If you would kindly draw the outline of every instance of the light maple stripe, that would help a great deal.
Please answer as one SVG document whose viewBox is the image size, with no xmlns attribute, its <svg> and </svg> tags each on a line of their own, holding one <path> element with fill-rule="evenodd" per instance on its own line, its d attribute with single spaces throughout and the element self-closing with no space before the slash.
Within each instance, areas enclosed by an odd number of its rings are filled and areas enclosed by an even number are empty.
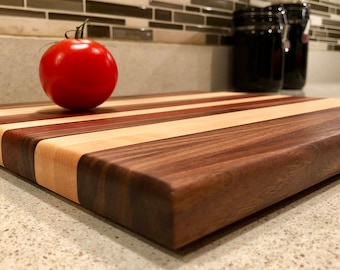
<svg viewBox="0 0 340 270">
<path fill-rule="evenodd" d="M 24 128 L 53 125 L 69 123 L 81 121 L 86 121 L 104 119 L 146 114 L 165 112 L 176 111 L 185 109 L 189 109 L 209 107 L 216 106 L 225 105 L 229 105 L 241 103 L 248 103 L 258 101 L 273 100 L 283 98 L 290 98 L 290 96 L 280 95 L 269 95 L 265 96 L 242 98 L 221 101 L 197 103 L 191 104 L 163 107 L 149 109 L 135 110 L 129 111 L 108 113 L 100 114 L 77 116 L 58 118 L 52 119 L 38 120 L 15 123 L 5 124 L 0 125 L 0 141 L 2 141 L 3 134 L 7 131 L 15 129 Z M 218 93 L 209 93 L 209 97 L 216 97 L 221 95 L 219 91 Z M 0 150 L 0 165 L 4 166 L 3 165 L 3 161 L 2 152 Z M 226 93 L 222 93 L 222 96 L 226 96 Z M 206 97 L 206 93 L 202 95 Z M 197 95 L 189 95 L 192 97 Z M 166 101 L 163 98 L 162 101 Z M 1 144 L 0 149 L 1 150 Z"/>
<path fill-rule="evenodd" d="M 275 119 L 319 111 L 333 108 L 340 107 L 340 100 L 336 99 L 324 99 L 284 105 L 213 115 L 193 118 L 125 128 L 119 129 L 68 136 L 44 140 L 38 143 L 35 153 L 35 170 L 37 183 L 65 197 L 78 203 L 77 186 L 77 164 L 82 155 L 92 152 L 124 146 L 187 135 L 208 131 L 237 126 Z"/>
</svg>

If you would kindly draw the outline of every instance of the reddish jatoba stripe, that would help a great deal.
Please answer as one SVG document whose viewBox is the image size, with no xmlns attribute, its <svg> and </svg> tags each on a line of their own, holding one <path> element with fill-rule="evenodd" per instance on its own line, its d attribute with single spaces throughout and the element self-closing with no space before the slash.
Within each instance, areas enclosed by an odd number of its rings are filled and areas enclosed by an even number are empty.
<svg viewBox="0 0 340 270">
<path fill-rule="evenodd" d="M 9 169 L 35 182 L 34 163 L 34 150 L 39 141 L 50 138 L 107 130 L 126 127 L 171 121 L 215 114 L 245 110 L 249 109 L 269 107 L 277 105 L 290 104 L 298 102 L 312 100 L 312 98 L 292 97 L 281 98 L 225 105 L 173 111 L 169 111 L 129 116 L 78 122 L 50 125 L 8 130 L 4 134 L 2 138 L 2 153 L 4 166 Z"/>
<path fill-rule="evenodd" d="M 77 175 L 79 203 L 85 207 L 107 217 L 141 234 L 169 247 L 177 248 L 198 238 L 289 196 L 340 172 L 340 129 L 340 108 L 326 110 L 212 131 L 105 150 L 83 155 L 78 164 Z M 187 224 L 196 225 L 188 230 Z M 224 215 L 216 215 L 217 212 Z"/>
<path fill-rule="evenodd" d="M 5 109 L 23 108 L 32 107 L 42 106 L 51 105 L 52 103 L 44 101 L 40 101 L 42 102 L 38 102 L 20 103 L 16 103 L 4 104 L 0 104 L 0 110 Z"/>
<path fill-rule="evenodd" d="M 246 95 L 242 94 L 238 95 L 236 94 L 233 96 L 222 96 L 205 98 L 184 100 L 179 100 L 163 102 L 152 102 L 145 104 L 139 104 L 123 105 L 111 106 L 99 107 L 91 111 L 87 112 L 72 112 L 65 110 L 61 108 L 45 109 L 39 110 L 33 113 L 27 114 L 10 115 L 2 116 L 0 110 L 0 124 L 16 123 L 20 122 L 40 120 L 49 119 L 69 117 L 75 116 L 88 115 L 107 113 L 129 111 L 145 109 L 168 107 L 169 106 L 187 105 L 191 104 L 211 102 L 236 99 L 243 98 L 248 98 L 262 96 L 258 94 Z M 137 97 L 136 100 L 144 98 L 153 98 L 161 95 L 151 95 L 149 96 L 145 96 Z M 121 100 L 126 100 L 126 98 L 117 99 L 117 97 L 116 101 Z M 168 96 L 174 96 L 173 94 Z"/>
<path fill-rule="evenodd" d="M 148 97 L 164 97 L 168 96 L 169 97 L 182 95 L 180 96 L 202 93 L 207 93 L 203 91 L 185 91 L 181 92 L 158 93 L 142 95 L 119 96 L 109 98 L 108 101 L 113 100 L 117 100 L 138 99 L 142 99 Z M 33 107 L 42 106 L 48 106 L 53 104 L 52 102 L 46 101 L 37 101 L 39 102 L 20 103 L 0 104 L 0 110 L 4 109 L 23 108 Z"/>
</svg>

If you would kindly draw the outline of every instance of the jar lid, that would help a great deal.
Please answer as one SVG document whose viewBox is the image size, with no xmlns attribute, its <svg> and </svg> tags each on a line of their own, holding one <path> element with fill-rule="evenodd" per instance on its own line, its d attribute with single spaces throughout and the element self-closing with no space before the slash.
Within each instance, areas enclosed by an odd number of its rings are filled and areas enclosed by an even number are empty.
<svg viewBox="0 0 340 270">
<path fill-rule="evenodd" d="M 261 26 L 265 25 L 272 26 L 281 26 L 284 20 L 283 15 L 285 14 L 285 10 L 282 5 L 277 5 L 275 6 L 269 6 L 264 8 L 254 7 L 236 10 L 233 14 L 234 27 L 253 26 Z"/>
<path fill-rule="evenodd" d="M 304 22 L 309 20 L 309 4 L 305 3 L 290 3 L 286 4 L 287 3 L 280 5 L 276 5 L 279 6 L 283 6 L 283 7 L 286 11 L 286 12 L 288 23 L 292 24 L 293 23 L 299 23 Z"/>
</svg>

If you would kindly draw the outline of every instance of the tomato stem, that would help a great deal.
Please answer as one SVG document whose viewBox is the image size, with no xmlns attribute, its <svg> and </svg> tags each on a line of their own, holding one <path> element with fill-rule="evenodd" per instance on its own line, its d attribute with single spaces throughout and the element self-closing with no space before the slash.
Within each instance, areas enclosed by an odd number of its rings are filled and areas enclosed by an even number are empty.
<svg viewBox="0 0 340 270">
<path fill-rule="evenodd" d="M 76 27 L 76 30 L 69 30 L 66 32 L 65 33 L 65 38 L 69 39 L 68 33 L 71 32 L 75 32 L 75 34 L 74 38 L 77 39 L 82 39 L 84 35 L 84 30 L 86 25 L 89 21 L 88 17 L 81 25 Z"/>
</svg>

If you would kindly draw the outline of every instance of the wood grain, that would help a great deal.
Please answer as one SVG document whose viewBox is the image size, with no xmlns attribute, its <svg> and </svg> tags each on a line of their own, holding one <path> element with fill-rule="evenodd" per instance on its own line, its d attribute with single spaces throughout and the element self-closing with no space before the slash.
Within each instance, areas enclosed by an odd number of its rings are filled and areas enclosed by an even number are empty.
<svg viewBox="0 0 340 270">
<path fill-rule="evenodd" d="M 129 114 L 116 114 L 125 111 L 119 108 L 115 114 L 108 113 L 93 118 L 89 115 L 80 118 L 77 114 L 70 118 L 56 120 L 47 122 L 45 121 L 28 121 L 24 123 L 8 125 L 2 125 L 2 130 L 9 129 L 3 133 L 3 140 L 6 142 L 3 147 L 3 151 L 7 157 L 4 165 L 8 168 L 19 173 L 24 176 L 35 181 L 34 154 L 35 148 L 38 142 L 45 139 L 77 134 L 82 134 L 97 131 L 109 130 L 126 127 L 142 125 L 175 120 L 186 119 L 194 117 L 230 112 L 254 108 L 285 104 L 289 104 L 301 101 L 301 97 L 258 97 L 254 98 L 248 96 L 245 103 L 241 97 L 237 101 L 224 97 L 225 101 L 219 98 L 212 103 L 210 99 L 200 100 L 200 104 L 181 106 L 172 106 L 169 108 L 162 108 L 159 104 L 158 107 L 162 110 L 141 110 L 140 106 L 135 106 L 136 111 L 131 112 L 130 106 L 128 109 Z M 150 104 L 153 108 L 156 104 Z M 59 118 L 58 114 L 55 118 Z M 304 102 L 307 99 L 303 98 Z M 17 167 L 23 164 L 23 166 Z"/>
<path fill-rule="evenodd" d="M 1 165 L 75 202 L 169 248 L 179 248 L 214 231 L 277 202 L 340 172 L 340 99 L 322 99 L 276 95 L 255 95 L 223 92 L 211 93 L 173 93 L 158 95 L 114 98 L 92 112 L 77 114 L 59 110 L 48 104 L 33 104 L 20 107 L 0 108 Z"/>
</svg>

